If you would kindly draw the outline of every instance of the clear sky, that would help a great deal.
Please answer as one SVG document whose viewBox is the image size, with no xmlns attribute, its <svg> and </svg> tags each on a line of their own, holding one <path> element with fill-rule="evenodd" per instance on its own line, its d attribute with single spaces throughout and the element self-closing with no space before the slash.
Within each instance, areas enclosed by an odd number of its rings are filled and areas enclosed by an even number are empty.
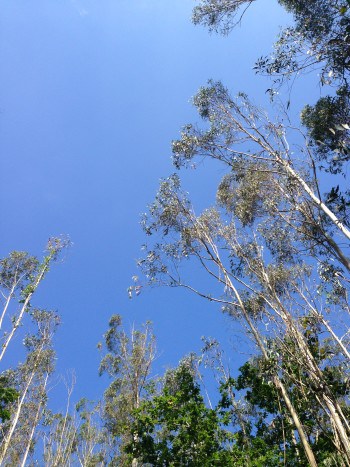
<svg viewBox="0 0 350 467">
<path fill-rule="evenodd" d="M 115 313 L 122 314 L 126 328 L 152 319 L 158 340 L 159 355 L 154 370 L 161 373 L 167 365 L 176 365 L 179 359 L 191 350 L 199 350 L 201 335 L 216 337 L 231 349 L 231 358 L 243 361 L 247 357 L 230 322 L 212 305 L 179 290 L 159 289 L 147 290 L 130 302 L 126 291 L 134 274 L 138 274 L 135 261 L 141 255 L 140 248 L 145 239 L 139 224 L 140 216 L 155 195 L 160 179 L 172 173 L 170 142 L 177 137 L 182 124 L 199 119 L 188 101 L 209 78 L 220 79 L 234 92 L 245 91 L 260 104 L 267 105 L 266 89 L 269 83 L 254 74 L 252 68 L 256 58 L 271 51 L 273 39 L 288 19 L 273 0 L 261 0 L 248 11 L 242 26 L 227 38 L 218 37 L 190 23 L 193 0 L 17 0 L 2 0 L 1 5 L 0 28 L 0 120 L 1 182 L 0 186 L 2 235 L 1 257 L 13 250 L 26 250 L 40 257 L 48 237 L 68 233 L 74 245 L 47 276 L 35 301 L 36 305 L 59 311 L 63 321 L 56 338 L 58 373 L 74 367 L 77 377 L 76 397 L 98 398 L 106 384 L 97 377 L 99 356 L 96 346 L 107 328 L 109 316 Z M 184 174 L 185 186 L 202 207 L 214 201 L 214 184 L 223 174 L 218 168 L 212 173 L 204 167 L 196 177 Z"/>
</svg>

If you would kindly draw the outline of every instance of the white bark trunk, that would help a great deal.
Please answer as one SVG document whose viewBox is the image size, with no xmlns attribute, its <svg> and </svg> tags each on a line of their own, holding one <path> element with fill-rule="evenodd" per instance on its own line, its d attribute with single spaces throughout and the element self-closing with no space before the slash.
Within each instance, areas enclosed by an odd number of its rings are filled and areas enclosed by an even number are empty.
<svg viewBox="0 0 350 467">
<path fill-rule="evenodd" d="M 22 408 L 23 405 L 30 386 L 35 375 L 35 371 L 33 371 L 30 376 L 25 387 L 21 397 L 19 400 L 15 414 L 11 422 L 9 430 L 1 446 L 0 461 L 0 465 L 2 465 L 11 441 L 14 432 L 17 425 Z"/>
<path fill-rule="evenodd" d="M 18 316 L 14 324 L 10 333 L 9 333 L 5 342 L 2 346 L 2 349 L 0 355 L 0 363 L 16 331 L 22 320 L 24 314 L 35 291 L 39 285 L 47 271 L 51 259 L 53 255 L 53 252 L 47 259 L 43 266 L 42 266 L 41 270 L 32 286 L 32 289 L 25 299 Z"/>
</svg>

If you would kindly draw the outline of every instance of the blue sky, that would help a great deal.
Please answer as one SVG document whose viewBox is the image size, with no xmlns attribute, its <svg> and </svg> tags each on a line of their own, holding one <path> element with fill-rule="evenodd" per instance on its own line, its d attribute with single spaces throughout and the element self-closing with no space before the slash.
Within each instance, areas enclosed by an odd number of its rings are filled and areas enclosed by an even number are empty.
<svg viewBox="0 0 350 467">
<path fill-rule="evenodd" d="M 25 250 L 40 256 L 48 237 L 67 233 L 74 244 L 46 278 L 34 302 L 38 305 L 59 311 L 63 321 L 56 338 L 58 373 L 74 368 L 77 376 L 76 397 L 98 398 L 106 384 L 96 376 L 100 356 L 95 348 L 107 328 L 109 317 L 116 312 L 122 314 L 126 329 L 152 319 L 158 342 L 159 355 L 154 370 L 160 373 L 190 351 L 199 349 L 201 335 L 217 337 L 222 342 L 233 360 L 244 361 L 250 351 L 240 348 L 239 336 L 216 307 L 179 290 L 160 289 L 146 290 L 136 299 L 129 301 L 126 290 L 134 274 L 138 274 L 135 261 L 141 254 L 140 248 L 145 239 L 139 224 L 140 216 L 155 195 L 160 179 L 172 173 L 170 142 L 177 137 L 182 124 L 199 120 L 188 100 L 210 78 L 222 80 L 233 92 L 245 91 L 259 104 L 266 105 L 268 81 L 254 74 L 252 67 L 256 58 L 270 52 L 275 36 L 288 19 L 274 1 L 261 0 L 249 10 L 242 25 L 226 38 L 208 34 L 206 30 L 192 25 L 189 19 L 194 2 L 188 0 L 3 0 L 0 22 L 0 81 L 1 219 L 3 235 L 0 251 L 3 257 L 13 250 Z M 198 203 L 199 209 L 213 202 L 216 182 L 223 174 L 219 168 L 202 167 L 194 178 L 191 173 L 183 174 L 185 187 Z M 293 109 L 297 115 L 301 106 L 296 99 Z"/>
</svg>

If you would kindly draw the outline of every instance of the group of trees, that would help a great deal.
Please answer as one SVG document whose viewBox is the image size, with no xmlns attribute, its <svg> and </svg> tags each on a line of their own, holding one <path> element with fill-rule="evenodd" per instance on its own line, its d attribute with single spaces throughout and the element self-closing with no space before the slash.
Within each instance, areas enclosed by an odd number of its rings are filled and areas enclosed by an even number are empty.
<svg viewBox="0 0 350 467">
<path fill-rule="evenodd" d="M 25 253 L 14 252 L 0 262 L 0 282 L 3 305 L 0 321 L 2 333 L 1 361 L 13 343 L 14 334 L 29 330 L 23 339 L 25 351 L 22 363 L 0 375 L 0 465 L 121 465 L 256 466 L 297 465 L 350 466 L 349 376 L 350 360 L 349 272 L 350 268 L 350 191 L 347 187 L 347 164 L 350 157 L 349 133 L 350 5 L 349 0 L 278 0 L 294 17 L 294 25 L 281 32 L 271 56 L 257 58 L 255 72 L 271 77 L 270 98 L 284 111 L 270 119 L 267 112 L 255 106 L 244 92 L 234 97 L 222 83 L 210 81 L 192 100 L 203 123 L 185 125 L 178 140 L 173 142 L 173 161 L 177 172 L 162 181 L 160 188 L 142 223 L 150 242 L 139 265 L 148 284 L 183 287 L 218 306 L 242 327 L 253 355 L 241 368 L 230 371 L 219 343 L 205 338 L 202 355 L 187 355 L 177 366 L 156 379 L 151 370 L 157 350 L 150 322 L 128 334 L 123 330 L 120 316 L 112 316 L 101 349 L 103 353 L 99 372 L 109 376 L 111 383 L 98 403 L 83 400 L 73 409 L 70 403 L 72 389 L 69 385 L 66 412 L 53 414 L 48 408 L 48 386 L 53 373 L 55 356 L 51 339 L 60 320 L 55 312 L 33 308 L 32 298 L 48 270 L 67 243 L 60 239 L 50 239 L 46 256 L 41 262 Z M 224 171 L 214 202 L 198 215 L 187 193 L 181 186 L 180 170 L 209 158 Z M 254 8 L 254 0 L 200 0 L 194 9 L 192 22 L 208 27 L 210 31 L 228 34 L 250 8 Z M 289 122 L 288 111 L 293 94 L 292 81 L 313 70 L 324 93 L 315 104 L 305 102 L 299 127 Z M 185 271 L 190 259 L 210 279 L 203 290 L 196 276 Z M 203 384 L 209 368 L 214 376 L 216 395 L 210 399 Z M 129 288 L 129 295 L 140 292 L 140 284 Z M 30 317 L 31 325 L 22 326 Z"/>
<path fill-rule="evenodd" d="M 298 457 L 292 461 L 303 464 L 350 465 L 349 386 L 349 242 L 350 238 L 349 219 L 350 194 L 346 184 L 346 173 L 349 156 L 349 55 L 350 33 L 349 1 L 309 0 L 281 0 L 280 4 L 293 14 L 295 25 L 281 32 L 272 56 L 258 58 L 255 71 L 271 77 L 272 83 L 268 90 L 272 101 L 276 102 L 277 90 L 281 113 L 270 118 L 266 111 L 256 107 L 244 92 L 233 97 L 222 83 L 210 81 L 192 100 L 204 124 L 189 124 L 183 127 L 180 139 L 173 142 L 173 163 L 178 170 L 209 158 L 226 172 L 218 186 L 215 202 L 198 215 L 177 173 L 162 181 L 159 191 L 144 220 L 144 231 L 152 237 L 146 255 L 139 263 L 150 283 L 184 287 L 211 301 L 221 304 L 222 310 L 240 323 L 248 339 L 252 340 L 257 352 L 253 369 L 274 392 L 278 425 L 284 424 L 283 439 L 276 437 L 276 443 L 285 453 L 284 463 L 290 462 L 289 444 L 294 445 Z M 193 22 L 207 26 L 210 30 L 227 34 L 239 22 L 244 22 L 244 14 L 255 2 L 242 0 L 201 0 L 194 10 Z M 288 110 L 293 90 L 289 83 L 316 69 L 320 86 L 329 92 L 312 105 L 308 103 L 301 112 L 301 127 L 289 123 Z M 195 277 L 189 277 L 181 263 L 192 259 L 213 281 L 213 290 L 202 290 Z M 283 96 L 286 89 L 287 100 L 283 104 Z"/>
</svg>

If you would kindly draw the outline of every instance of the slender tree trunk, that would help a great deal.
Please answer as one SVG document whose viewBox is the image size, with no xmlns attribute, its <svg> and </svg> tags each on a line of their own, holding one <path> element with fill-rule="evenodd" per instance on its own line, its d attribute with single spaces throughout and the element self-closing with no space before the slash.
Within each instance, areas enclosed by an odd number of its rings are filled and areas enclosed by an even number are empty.
<svg viewBox="0 0 350 467">
<path fill-rule="evenodd" d="M 12 298 L 17 284 L 18 282 L 16 281 L 13 285 L 7 297 L 5 305 L 3 309 L 3 311 L 0 318 L 0 330 L 2 327 L 2 323 L 7 311 L 7 309 Z"/>
<path fill-rule="evenodd" d="M 46 259 L 41 267 L 41 270 L 37 277 L 32 285 L 31 291 L 27 295 L 23 304 L 16 320 L 12 328 L 10 333 L 9 333 L 5 342 L 2 346 L 2 349 L 0 353 L 0 361 L 1 361 L 14 335 L 22 320 L 24 314 L 34 293 L 48 270 L 49 265 L 54 253 L 52 252 Z"/>
<path fill-rule="evenodd" d="M 297 430 L 306 455 L 309 461 L 310 466 L 314 467 L 318 466 L 312 450 L 308 441 L 306 435 L 295 410 L 284 387 L 284 386 L 281 382 L 278 377 L 275 377 L 275 385 L 280 391 L 288 409 L 288 410 L 292 417 L 295 426 Z"/>
<path fill-rule="evenodd" d="M 68 393 L 67 398 L 66 409 L 63 424 L 60 435 L 59 441 L 57 447 L 57 456 L 53 464 L 55 467 L 59 467 L 61 465 L 66 465 L 66 461 L 65 456 L 69 457 L 71 453 L 67 453 L 67 443 L 72 442 L 69 435 L 66 440 L 65 437 L 67 435 L 66 428 L 68 423 L 69 415 L 70 401 L 74 386 L 75 382 L 75 378 L 73 374 L 71 387 L 67 386 L 67 391 Z"/>
<path fill-rule="evenodd" d="M 342 449 L 340 450 L 342 451 L 348 466 L 350 466 L 350 442 L 339 415 L 333 402 L 327 395 L 323 393 L 322 397 L 329 411 L 339 438 L 340 444 Z"/>
<path fill-rule="evenodd" d="M 273 381 L 275 386 L 280 393 L 293 420 L 295 426 L 297 430 L 307 458 L 311 467 L 317 467 L 317 463 L 310 445 L 302 425 L 285 388 L 280 378 L 276 375 Z M 216 262 L 224 275 L 226 283 L 235 296 L 238 302 L 245 320 L 249 327 L 254 337 L 257 344 L 260 349 L 265 360 L 269 360 L 268 354 L 259 334 L 246 310 L 239 293 L 233 284 L 225 268 L 222 263 L 216 246 L 209 240 L 210 242 L 216 257 Z"/>
<path fill-rule="evenodd" d="M 329 323 L 324 317 L 321 313 L 319 313 L 315 307 L 310 302 L 305 295 L 302 290 L 298 289 L 298 293 L 303 299 L 311 311 L 313 315 L 317 320 L 323 324 L 332 337 L 335 342 L 336 342 L 345 358 L 347 358 L 350 362 L 350 354 L 347 348 L 346 348 L 341 340 L 336 334 L 333 330 Z"/>
<path fill-rule="evenodd" d="M 1 446 L 0 459 L 0 465 L 3 465 L 4 460 L 12 438 L 14 432 L 17 425 L 22 408 L 27 394 L 31 384 L 35 375 L 35 371 L 33 371 L 30 376 L 27 382 L 21 397 L 19 400 L 15 414 L 11 422 L 9 430 Z"/>
<path fill-rule="evenodd" d="M 292 443 L 293 443 L 295 450 L 299 463 L 301 463 L 301 461 L 299 449 L 297 443 L 297 438 L 296 440 L 294 429 L 292 429 L 291 432 Z M 289 417 L 288 420 L 291 426 L 293 426 L 294 425 L 292 420 Z"/>
<path fill-rule="evenodd" d="M 292 177 L 297 181 L 312 200 L 326 215 L 332 222 L 343 234 L 350 241 L 350 232 L 331 210 L 323 203 L 308 185 L 303 179 L 291 166 L 288 162 L 283 159 L 276 153 L 275 154 L 276 158 Z M 350 266 L 350 262 L 348 262 L 348 270 Z"/>
<path fill-rule="evenodd" d="M 324 213 L 343 234 L 350 241 L 350 232 L 342 222 L 337 217 L 319 198 L 300 175 L 294 170 L 288 160 L 286 160 L 281 156 L 279 152 L 275 150 L 261 133 L 257 127 L 248 127 L 249 129 L 245 128 L 243 124 L 228 111 L 225 107 L 221 105 L 221 109 L 234 123 L 236 127 L 250 139 L 261 147 L 280 165 L 284 168 L 291 177 L 297 181 L 302 188 L 312 200 Z M 244 119 L 246 118 L 238 108 L 238 114 Z"/>
<path fill-rule="evenodd" d="M 286 328 L 290 331 L 294 341 L 296 343 L 300 358 L 304 361 L 303 366 L 308 372 L 310 378 L 322 394 L 322 398 L 328 410 L 327 413 L 337 431 L 339 440 L 342 447 L 342 451 L 346 457 L 347 460 L 350 461 L 350 444 L 347 429 L 349 433 L 349 426 L 345 417 L 339 405 L 336 400 L 334 400 L 332 393 L 326 382 L 322 371 L 317 364 L 314 357 L 305 341 L 304 337 L 295 324 L 292 318 L 282 304 L 277 296 L 275 295 L 275 299 L 280 309 L 280 315 L 284 319 Z M 317 394 L 316 395 L 319 401 Z"/>
<path fill-rule="evenodd" d="M 305 342 L 304 337 L 296 327 L 292 321 L 289 327 L 291 329 L 300 352 L 300 356 L 305 360 L 305 367 L 308 371 L 310 378 L 322 394 L 322 398 L 328 410 L 328 415 L 337 431 L 340 442 L 341 442 L 342 450 L 348 462 L 350 462 L 350 443 L 348 433 L 350 432 L 348 422 L 336 400 L 334 398 L 331 391 L 324 378 L 323 373 L 317 364 L 309 348 Z"/>
<path fill-rule="evenodd" d="M 326 328 L 331 335 L 334 340 L 336 341 L 340 348 L 344 356 L 350 361 L 350 354 L 347 349 L 342 342 L 334 332 L 329 324 L 324 318 L 322 315 L 321 319 L 322 323 Z"/>
<path fill-rule="evenodd" d="M 277 314 L 281 317 L 285 324 L 286 329 L 291 333 L 299 351 L 300 355 L 304 362 L 303 366 L 308 370 L 309 376 L 313 381 L 315 385 L 322 393 L 322 397 L 328 410 L 328 415 L 337 429 L 339 439 L 342 445 L 342 451 L 350 462 L 350 443 L 347 431 L 350 433 L 349 425 L 339 405 L 332 395 L 332 392 L 325 381 L 324 376 L 308 346 L 303 335 L 298 328 L 293 318 L 283 305 L 275 290 L 271 284 L 268 275 L 262 265 L 262 273 L 268 290 L 275 304 L 270 303 Z M 345 421 L 345 429 L 343 423 Z"/>
<path fill-rule="evenodd" d="M 43 403 L 42 398 L 45 392 L 46 387 L 49 375 L 47 374 L 44 381 L 43 386 L 41 389 L 40 400 L 37 406 L 37 409 L 35 417 L 33 422 L 33 426 L 28 439 L 26 449 L 22 460 L 21 467 L 25 467 L 26 462 L 29 452 L 31 445 L 40 416 Z"/>
</svg>

